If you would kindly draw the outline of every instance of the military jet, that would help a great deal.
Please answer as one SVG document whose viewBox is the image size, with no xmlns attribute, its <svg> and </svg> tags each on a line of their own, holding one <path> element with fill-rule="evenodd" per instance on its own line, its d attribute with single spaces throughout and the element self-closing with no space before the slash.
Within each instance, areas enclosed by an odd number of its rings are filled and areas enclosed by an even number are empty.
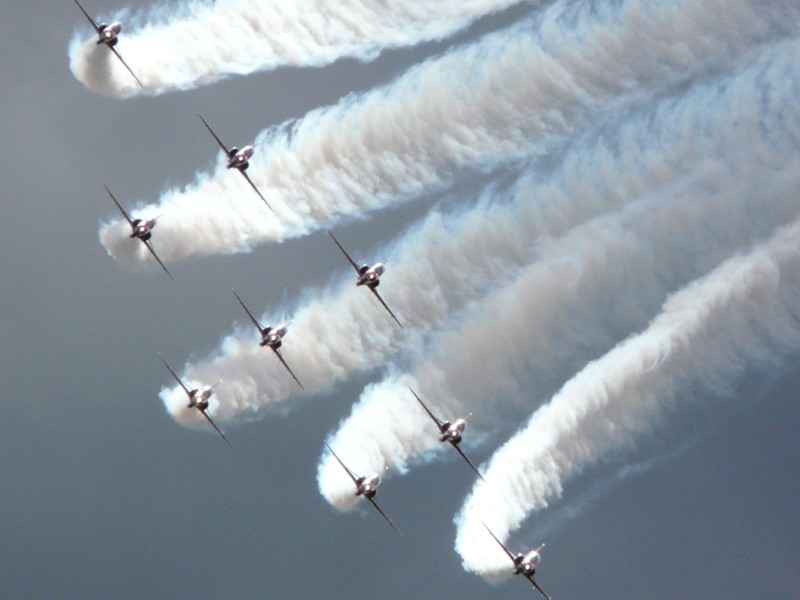
<svg viewBox="0 0 800 600">
<path fill-rule="evenodd" d="M 171 274 L 155 252 L 149 241 L 152 235 L 152 229 L 156 226 L 158 217 L 147 220 L 138 219 L 133 219 L 123 208 L 111 192 L 108 187 L 104 185 L 104 187 L 113 201 L 125 217 L 131 228 L 131 232 L 129 237 L 139 239 L 147 248 L 170 278 L 175 281 Z"/>
<path fill-rule="evenodd" d="M 485 481 L 476 467 L 463 452 L 459 446 L 464 431 L 466 427 L 466 420 L 471 414 L 464 418 L 459 418 L 452 424 L 448 421 L 443 421 L 436 417 L 428 408 L 414 390 L 409 387 L 409 389 L 422 407 L 436 424 L 440 432 L 439 442 L 449 442 L 461 456 L 469 465 L 482 481 Z"/>
<path fill-rule="evenodd" d="M 488 532 L 501 547 L 513 562 L 515 575 L 522 575 L 528 579 L 536 590 L 547 600 L 551 600 L 534 579 L 535 570 L 541 559 L 540 550 L 544 547 L 544 543 L 524 554 L 520 553 L 514 554 L 500 541 L 484 523 L 484 526 Z"/>
<path fill-rule="evenodd" d="M 236 291 L 232 290 L 237 299 L 248 316 L 258 330 L 261 336 L 259 343 L 262 347 L 267 346 L 272 349 L 280 361 L 300 387 L 304 390 L 304 387 L 285 361 L 279 349 L 282 344 L 282 339 L 287 332 L 289 324 L 282 324 L 275 327 L 263 327 L 244 303 Z"/>
<path fill-rule="evenodd" d="M 213 386 L 206 385 L 198 389 L 196 388 L 190 390 L 183 382 L 160 354 L 159 356 L 166 367 L 187 395 L 189 400 L 188 408 L 196 408 L 208 421 L 211 425 L 220 435 L 225 442 L 232 448 L 232 444 L 211 418 L 207 411 L 209 404 L 208 400 L 213 393 L 213 388 L 222 381 L 218 382 Z"/>
<path fill-rule="evenodd" d="M 215 133 L 201 115 L 198 115 L 205 126 L 225 153 L 228 159 L 226 167 L 228 169 L 234 168 L 238 170 L 271 211 L 272 209 L 270 205 L 246 173 L 246 171 L 249 166 L 249 159 L 254 155 L 254 149 L 252 145 L 247 145 L 240 149 L 235 146 L 228 148 Z"/>
<path fill-rule="evenodd" d="M 356 487 L 355 495 L 365 497 L 377 510 L 394 530 L 400 535 L 402 535 L 399 530 L 379 506 L 374 498 L 376 494 L 377 488 L 381 481 L 381 477 L 377 472 L 367 476 L 356 477 L 335 453 L 327 443 L 325 444 L 328 449 L 351 478 Z"/>
<path fill-rule="evenodd" d="M 118 21 L 111 24 L 102 23 L 98 24 L 88 13 L 79 2 L 75 0 L 76 4 L 87 18 L 92 24 L 98 36 L 97 45 L 105 44 L 109 49 L 116 56 L 129 72 L 140 86 L 144 88 L 143 84 L 118 52 L 115 47 L 118 42 L 118 35 L 122 29 L 122 24 Z"/>
<path fill-rule="evenodd" d="M 401 328 L 403 328 L 402 324 L 381 297 L 376 289 L 380 283 L 379 279 L 385 269 L 384 264 L 379 262 L 370 266 L 365 264 L 360 266 L 355 262 L 331 232 L 327 231 L 338 247 L 358 274 L 358 278 L 356 282 L 356 286 L 366 285 Z"/>
</svg>

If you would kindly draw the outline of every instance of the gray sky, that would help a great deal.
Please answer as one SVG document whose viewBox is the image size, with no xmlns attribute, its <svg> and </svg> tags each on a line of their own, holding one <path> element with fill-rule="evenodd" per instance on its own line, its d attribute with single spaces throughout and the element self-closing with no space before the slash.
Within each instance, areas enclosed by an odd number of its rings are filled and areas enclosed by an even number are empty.
<svg viewBox="0 0 800 600">
<path fill-rule="evenodd" d="M 118 216 L 101 185 L 106 183 L 125 207 L 154 198 L 168 185 L 185 183 L 216 160 L 217 149 L 195 115 L 202 112 L 225 140 L 250 140 L 261 130 L 335 101 L 348 92 L 386 83 L 422 58 L 440 53 L 450 42 L 389 51 L 371 64 L 345 60 L 324 68 L 285 68 L 160 97 L 118 100 L 89 93 L 69 72 L 65 51 L 76 27 L 91 31 L 73 2 L 13 4 L 2 3 L 0 83 L 0 211 L 3 415 L 0 419 L 2 498 L 0 505 L 0 591 L 8 598 L 221 598 L 412 597 L 519 598 L 533 593 L 524 581 L 509 580 L 495 587 L 464 571 L 453 548 L 454 518 L 474 480 L 454 454 L 385 481 L 377 498 L 405 534 L 399 539 L 369 506 L 341 515 L 320 496 L 315 476 L 323 442 L 369 383 L 383 379 L 382 368 L 358 374 L 331 389 L 245 425 L 226 427 L 233 450 L 213 435 L 180 427 L 167 413 L 157 394 L 170 379 L 155 353 L 160 352 L 180 371 L 187 360 L 206 355 L 243 315 L 229 291 L 233 286 L 260 312 L 269 306 L 292 307 L 305 287 L 326 285 L 334 274 L 351 276 L 324 234 L 259 247 L 249 254 L 196 258 L 168 265 L 177 282 L 173 285 L 161 271 L 133 272 L 118 266 L 97 240 L 98 223 Z M 550 533 L 537 580 L 555 598 L 794 598 L 800 591 L 800 483 L 797 395 L 800 376 L 761 377 L 736 388 L 736 399 L 698 401 L 673 414 L 664 429 L 641 442 L 637 451 L 614 457 L 568 484 L 562 501 L 532 518 L 509 542 L 519 549 L 539 541 L 531 533 L 588 497 L 595 499 Z M 404 206 L 370 215 L 369 220 L 336 227 L 352 246 L 364 250 L 381 245 L 423 216 L 441 198 L 430 194 Z M 457 40 L 469 40 L 521 18 L 527 8 L 484 20 Z M 621 467 L 666 456 L 652 468 L 607 487 Z M 482 463 L 505 439 L 489 437 L 469 454 Z M 84 3 L 93 14 L 113 11 L 119 4 L 98 0 Z M 506 423 L 498 429 L 509 436 L 515 428 Z M 798 367 L 798 352 L 785 361 Z"/>
</svg>

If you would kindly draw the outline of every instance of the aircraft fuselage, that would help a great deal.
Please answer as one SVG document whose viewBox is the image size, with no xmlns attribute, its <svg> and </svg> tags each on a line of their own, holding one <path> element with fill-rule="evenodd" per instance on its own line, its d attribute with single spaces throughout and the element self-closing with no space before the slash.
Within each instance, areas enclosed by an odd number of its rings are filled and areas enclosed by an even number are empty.
<svg viewBox="0 0 800 600">
<path fill-rule="evenodd" d="M 521 574 L 527 577 L 533 576 L 538 565 L 541 559 L 540 553 L 536 550 L 532 550 L 524 555 L 518 554 L 514 560 L 515 565 L 514 572 L 516 574 Z"/>
<path fill-rule="evenodd" d="M 360 274 L 356 284 L 358 286 L 366 285 L 373 288 L 378 286 L 380 276 L 384 273 L 385 268 L 383 263 L 377 263 L 370 267 L 366 265 L 363 265 L 360 270 Z"/>
<path fill-rule="evenodd" d="M 239 149 L 234 146 L 229 150 L 229 160 L 227 164 L 227 169 L 235 168 L 241 171 L 246 170 L 249 166 L 249 159 L 254 153 L 254 148 L 249 145 Z"/>
<path fill-rule="evenodd" d="M 105 44 L 110 47 L 112 47 L 116 45 L 118 41 L 118 35 L 122 29 L 122 24 L 119 22 L 115 22 L 110 25 L 103 23 L 99 24 L 99 30 L 97 44 Z"/>
<path fill-rule="evenodd" d="M 282 345 L 282 339 L 287 332 L 287 325 L 281 325 L 274 328 L 266 328 L 262 333 L 262 338 L 260 342 L 260 346 L 268 346 L 277 349 Z"/>
<path fill-rule="evenodd" d="M 380 475 L 376 473 L 366 477 L 362 477 L 358 478 L 356 495 L 361 496 L 362 495 L 367 498 L 372 498 L 376 495 L 377 487 L 381 481 Z"/>
<path fill-rule="evenodd" d="M 156 224 L 156 219 L 147 220 L 135 219 L 133 221 L 132 231 L 130 237 L 139 239 L 146 241 L 150 239 L 152 235 L 152 229 Z"/>
<path fill-rule="evenodd" d="M 193 389 L 190 393 L 190 401 L 188 406 L 191 408 L 197 408 L 202 411 L 206 410 L 209 405 L 209 399 L 213 393 L 213 387 L 206 385 L 199 389 Z"/>
<path fill-rule="evenodd" d="M 452 424 L 445 422 L 442 426 L 443 431 L 439 441 L 445 442 L 446 441 L 457 444 L 461 441 L 463 432 L 465 431 L 466 425 L 466 419 L 459 419 Z"/>
</svg>

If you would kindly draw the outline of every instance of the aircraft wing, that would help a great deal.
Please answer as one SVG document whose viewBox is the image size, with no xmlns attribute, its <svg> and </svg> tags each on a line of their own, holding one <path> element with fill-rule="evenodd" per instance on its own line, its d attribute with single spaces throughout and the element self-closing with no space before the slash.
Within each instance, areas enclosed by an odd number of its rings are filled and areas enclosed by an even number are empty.
<svg viewBox="0 0 800 600">
<path fill-rule="evenodd" d="M 158 355 L 159 357 L 165 365 L 168 370 L 183 389 L 191 401 L 191 392 L 173 370 L 166 361 L 159 353 Z"/>
<path fill-rule="evenodd" d="M 215 423 L 210 416 L 204 409 L 200 411 L 203 415 L 209 422 L 214 429 L 218 432 L 223 439 L 228 445 L 230 448 L 232 445 L 228 439 L 220 429 Z"/>
<path fill-rule="evenodd" d="M 111 46 L 108 46 L 109 48 L 125 67 L 141 87 L 144 88 L 143 84 L 136 75 L 131 68 L 122 57 L 120 53 L 117 50 L 117 49 Z"/>
<path fill-rule="evenodd" d="M 277 348 L 271 347 L 274 352 L 277 356 L 283 365 L 302 389 L 304 390 L 303 386 L 287 364 L 279 350 Z"/>
<path fill-rule="evenodd" d="M 435 416 L 428 408 L 417 394 L 411 387 L 408 388 L 426 412 L 431 417 L 438 427 L 441 433 L 444 433 L 443 425 L 442 421 Z"/>
<path fill-rule="evenodd" d="M 538 584 L 535 580 L 533 576 L 529 576 L 528 579 L 536 590 L 547 600 L 551 600 L 551 599 L 543 590 Z"/>
<path fill-rule="evenodd" d="M 98 24 L 89 14 L 79 2 L 76 0 L 75 1 L 76 4 L 80 9 L 93 26 L 97 34 L 100 36 L 101 30 Z"/>
<path fill-rule="evenodd" d="M 173 281 L 175 281 L 173 277 L 156 253 L 153 248 L 147 240 L 141 240 L 151 253 L 162 268 Z"/>
<path fill-rule="evenodd" d="M 134 226 L 133 220 L 129 214 L 125 211 L 117 200 L 106 185 L 104 183 L 103 185 L 107 192 L 118 208 L 122 213 L 133 230 Z"/>
<path fill-rule="evenodd" d="M 358 480 L 355 476 L 326 442 L 325 445 L 337 461 L 344 469 L 350 477 L 357 488 L 358 486 Z"/>
<path fill-rule="evenodd" d="M 214 132 L 202 116 L 198 114 L 199 117 L 205 126 L 217 142 L 220 147 L 222 148 L 226 155 L 226 156 L 230 156 L 230 151 L 226 146 Z"/>
<path fill-rule="evenodd" d="M 259 322 L 246 306 L 236 291 L 232 290 L 240 304 L 243 308 L 249 317 L 258 330 L 261 335 L 264 329 Z"/>
<path fill-rule="evenodd" d="M 492 537 L 501 547 L 513 562 L 515 561 L 515 556 L 511 552 L 493 533 L 484 523 L 482 523 L 487 531 Z"/>
<path fill-rule="evenodd" d="M 341 251 L 359 275 L 361 274 L 359 266 L 355 262 L 352 258 L 338 241 L 332 233 L 328 230 L 330 236 Z"/>
<path fill-rule="evenodd" d="M 370 290 L 375 296 L 378 300 L 402 329 L 404 329 L 402 324 L 395 315 L 382 298 L 375 287 L 369 287 Z"/>
<path fill-rule="evenodd" d="M 239 171 L 249 184 L 256 192 L 270 210 L 274 211 L 268 202 L 255 185 L 244 170 L 239 170 Z"/>
<path fill-rule="evenodd" d="M 402 534 L 392 521 L 380 507 L 376 501 L 372 498 L 367 498 L 372 504 L 388 523 L 398 534 L 402 536 Z"/>
<path fill-rule="evenodd" d="M 457 443 L 450 441 L 451 444 L 461 456 L 469 465 L 482 481 L 485 481 L 475 465 L 468 458 L 461 449 Z"/>
</svg>

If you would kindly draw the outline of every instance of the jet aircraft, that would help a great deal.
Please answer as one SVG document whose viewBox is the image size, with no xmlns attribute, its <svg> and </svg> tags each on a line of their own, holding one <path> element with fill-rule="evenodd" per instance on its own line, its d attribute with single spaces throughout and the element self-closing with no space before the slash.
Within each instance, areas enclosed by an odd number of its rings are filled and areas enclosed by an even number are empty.
<svg viewBox="0 0 800 600">
<path fill-rule="evenodd" d="M 409 389 L 422 407 L 436 424 L 440 432 L 439 442 L 449 442 L 461 456 L 469 465 L 482 481 L 485 481 L 476 467 L 463 452 L 459 446 L 464 431 L 466 427 L 466 420 L 471 414 L 464 418 L 459 418 L 452 424 L 448 421 L 442 421 L 434 415 L 424 403 L 414 390 L 409 387 Z"/>
<path fill-rule="evenodd" d="M 377 510 L 394 530 L 400 535 L 402 535 L 400 531 L 386 514 L 379 506 L 374 498 L 376 494 L 377 488 L 381 481 L 381 477 L 377 472 L 367 476 L 356 477 L 337 455 L 327 443 L 324 444 L 351 478 L 356 487 L 355 495 L 365 497 Z"/>
<path fill-rule="evenodd" d="M 145 87 L 128 64 L 125 61 L 115 47 L 118 42 L 118 35 L 122 29 L 122 24 L 118 21 L 111 24 L 102 23 L 98 24 L 88 13 L 79 2 L 75 0 L 76 4 L 87 18 L 92 24 L 98 36 L 97 45 L 105 44 L 109 49 L 121 62 L 141 87 Z"/>
<path fill-rule="evenodd" d="M 242 175 L 271 211 L 273 210 L 268 202 L 245 172 L 249 166 L 249 159 L 254 155 L 254 149 L 252 145 L 247 145 L 240 149 L 235 146 L 228 148 L 215 133 L 201 115 L 198 115 L 205 126 L 215 140 L 225 153 L 228 159 L 226 169 L 236 168 Z"/>
<path fill-rule="evenodd" d="M 402 324 L 398 319 L 379 294 L 376 288 L 380 285 L 379 277 L 383 274 L 385 268 L 384 264 L 379 262 L 370 266 L 365 264 L 360 266 L 356 263 L 330 231 L 327 232 L 352 266 L 358 274 L 358 278 L 356 282 L 356 286 L 366 285 L 401 328 L 403 328 Z"/>
<path fill-rule="evenodd" d="M 187 395 L 189 399 L 188 408 L 196 408 L 208 421 L 211 425 L 220 435 L 225 442 L 231 447 L 233 446 L 224 434 L 211 418 L 207 411 L 209 404 L 208 400 L 213 393 L 213 388 L 222 381 L 218 382 L 213 386 L 206 385 L 200 388 L 189 389 L 159 353 L 159 356 L 166 367 Z"/>
<path fill-rule="evenodd" d="M 551 600 L 534 579 L 535 570 L 541 559 L 540 550 L 544 547 L 544 543 L 524 554 L 520 553 L 513 554 L 493 533 L 484 523 L 484 526 L 488 532 L 501 547 L 513 562 L 515 575 L 522 575 L 528 579 L 536 590 L 547 600 Z"/>
<path fill-rule="evenodd" d="M 127 220 L 131 228 L 131 232 L 129 237 L 139 239 L 147 248 L 170 278 L 174 281 L 174 279 L 164 264 L 157 255 L 150 242 L 153 227 L 157 224 L 158 217 L 149 220 L 133 219 L 123 208 L 111 192 L 108 187 L 103 185 L 111 198 Z"/>
<path fill-rule="evenodd" d="M 258 330 L 261 336 L 259 343 L 262 347 L 267 346 L 272 349 L 280 361 L 300 387 L 304 390 L 304 387 L 285 361 L 279 349 L 282 344 L 282 339 L 287 332 L 289 324 L 282 324 L 275 327 L 263 327 L 244 303 L 236 291 L 232 290 L 237 299 L 248 316 Z"/>
</svg>

